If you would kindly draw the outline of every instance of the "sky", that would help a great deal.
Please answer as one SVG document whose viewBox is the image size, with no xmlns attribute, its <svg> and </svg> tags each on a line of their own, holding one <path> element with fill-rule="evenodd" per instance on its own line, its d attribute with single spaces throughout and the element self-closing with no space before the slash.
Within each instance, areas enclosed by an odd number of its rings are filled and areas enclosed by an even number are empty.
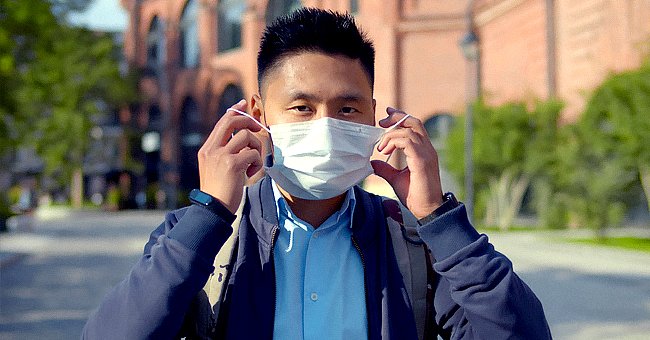
<svg viewBox="0 0 650 340">
<path fill-rule="evenodd" d="M 94 0 L 94 3 L 90 4 L 86 11 L 81 13 L 76 13 L 69 15 L 68 19 L 72 24 L 82 26 L 88 27 L 89 29 L 101 31 L 124 31 L 126 28 L 128 20 L 128 14 L 120 5 L 120 0 Z"/>
</svg>

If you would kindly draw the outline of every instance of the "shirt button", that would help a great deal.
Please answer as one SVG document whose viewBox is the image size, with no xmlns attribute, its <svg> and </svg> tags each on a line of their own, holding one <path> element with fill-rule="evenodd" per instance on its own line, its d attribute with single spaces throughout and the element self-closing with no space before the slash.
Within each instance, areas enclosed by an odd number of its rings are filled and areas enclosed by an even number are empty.
<svg viewBox="0 0 650 340">
<path fill-rule="evenodd" d="M 312 292 L 310 296 L 311 300 L 313 301 L 317 301 L 318 299 L 318 294 L 314 292 Z"/>
</svg>

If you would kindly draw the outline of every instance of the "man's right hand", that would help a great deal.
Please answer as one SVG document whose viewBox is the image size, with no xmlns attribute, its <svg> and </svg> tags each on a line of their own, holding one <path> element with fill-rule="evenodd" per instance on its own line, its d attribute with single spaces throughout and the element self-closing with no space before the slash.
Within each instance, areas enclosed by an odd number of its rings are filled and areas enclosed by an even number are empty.
<svg viewBox="0 0 650 340">
<path fill-rule="evenodd" d="M 200 180 L 200 190 L 211 195 L 219 201 L 234 214 L 239 206 L 241 200 L 246 177 L 250 177 L 262 169 L 263 163 L 261 141 L 252 133 L 261 131 L 261 127 L 250 119 L 229 109 L 219 120 L 198 153 L 198 164 Z M 241 111 L 246 111 L 247 103 L 244 99 L 231 107 Z M 239 131 L 232 136 L 235 130 Z"/>
</svg>

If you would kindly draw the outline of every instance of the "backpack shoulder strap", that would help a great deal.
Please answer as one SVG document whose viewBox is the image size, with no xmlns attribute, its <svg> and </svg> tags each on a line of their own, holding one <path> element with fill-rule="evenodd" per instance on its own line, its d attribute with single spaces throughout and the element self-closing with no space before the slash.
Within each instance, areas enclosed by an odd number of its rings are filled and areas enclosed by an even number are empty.
<svg viewBox="0 0 650 340">
<path fill-rule="evenodd" d="M 398 201 L 382 196 L 382 202 L 387 223 L 396 257 L 412 307 L 417 328 L 418 338 L 423 339 L 427 328 L 429 300 L 431 285 L 429 276 L 430 272 L 427 259 L 429 255 L 426 246 L 417 233 L 417 220 L 408 209 Z"/>
<path fill-rule="evenodd" d="M 194 321 L 195 337 L 199 339 L 208 339 L 213 338 L 215 331 L 220 309 L 223 301 L 225 290 L 236 254 L 238 247 L 238 232 L 247 198 L 248 189 L 244 188 L 242 199 L 236 213 L 236 218 L 232 224 L 233 232 L 223 245 L 216 256 L 213 263 L 214 269 L 203 288 L 201 295 L 208 299 L 200 299 L 196 310 L 198 314 Z"/>
<path fill-rule="evenodd" d="M 232 224 L 233 231 L 220 250 L 215 258 L 213 265 L 215 269 L 204 289 L 207 288 L 206 292 L 214 314 L 218 315 L 219 310 L 225 285 L 231 269 L 231 263 L 237 249 L 238 236 L 238 232 L 243 212 L 247 197 L 247 188 L 244 188 L 244 192 L 239 206 L 235 214 L 236 218 Z"/>
</svg>

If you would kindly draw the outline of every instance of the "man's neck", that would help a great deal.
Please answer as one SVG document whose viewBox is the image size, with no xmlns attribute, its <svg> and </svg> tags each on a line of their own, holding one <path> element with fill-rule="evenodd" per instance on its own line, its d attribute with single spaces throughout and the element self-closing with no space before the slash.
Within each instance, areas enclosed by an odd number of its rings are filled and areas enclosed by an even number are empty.
<svg viewBox="0 0 650 340">
<path fill-rule="evenodd" d="M 345 199 L 347 192 L 335 197 L 323 200 L 307 200 L 292 196 L 282 188 L 278 186 L 279 191 L 285 199 L 293 213 L 302 220 L 308 223 L 316 229 L 332 215 L 341 208 L 342 204 Z"/>
</svg>

